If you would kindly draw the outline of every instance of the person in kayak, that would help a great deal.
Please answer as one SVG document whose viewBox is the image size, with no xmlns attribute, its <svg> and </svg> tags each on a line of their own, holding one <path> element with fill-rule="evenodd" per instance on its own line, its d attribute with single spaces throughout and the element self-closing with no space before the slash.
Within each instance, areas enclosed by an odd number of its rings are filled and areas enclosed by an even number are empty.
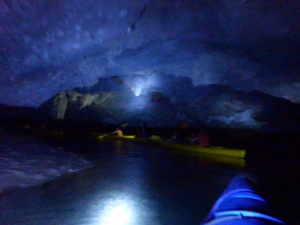
<svg viewBox="0 0 300 225">
<path fill-rule="evenodd" d="M 143 126 L 141 127 L 140 136 L 144 138 L 148 138 L 148 134 L 145 127 Z"/>
<path fill-rule="evenodd" d="M 116 130 L 111 134 L 117 134 L 118 137 L 122 137 L 123 136 L 123 132 L 120 128 L 116 128 Z"/>
<path fill-rule="evenodd" d="M 144 125 L 142 126 L 137 128 L 137 135 L 143 138 L 148 138 L 149 137 L 148 133 L 146 129 L 146 125 Z"/>
<path fill-rule="evenodd" d="M 200 131 L 198 135 L 197 135 L 191 140 L 191 144 L 202 145 L 200 146 L 206 147 L 210 146 L 210 143 L 208 135 L 203 131 Z"/>
<path fill-rule="evenodd" d="M 178 131 L 174 131 L 172 136 L 167 140 L 170 142 L 177 142 L 181 141 L 181 137 L 179 132 Z"/>
</svg>

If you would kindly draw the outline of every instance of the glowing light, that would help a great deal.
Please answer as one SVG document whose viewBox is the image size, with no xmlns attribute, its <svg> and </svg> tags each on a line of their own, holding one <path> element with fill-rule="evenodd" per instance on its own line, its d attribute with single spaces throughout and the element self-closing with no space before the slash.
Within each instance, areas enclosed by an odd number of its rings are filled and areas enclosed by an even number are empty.
<svg viewBox="0 0 300 225">
<path fill-rule="evenodd" d="M 130 203 L 125 200 L 119 199 L 115 200 L 113 200 L 108 203 L 104 210 L 103 215 L 101 219 L 101 225 L 124 225 L 131 224 L 133 219 L 133 210 L 130 204 Z"/>
<path fill-rule="evenodd" d="M 133 92 L 135 96 L 140 96 L 143 90 L 146 85 L 147 81 L 147 78 L 141 75 L 135 75 L 131 77 L 128 84 L 131 89 Z"/>
<path fill-rule="evenodd" d="M 98 204 L 94 205 L 92 211 L 91 209 L 94 219 L 94 221 L 89 224 L 98 225 L 131 225 L 136 224 L 137 217 L 136 212 L 137 210 L 135 206 L 134 208 L 135 203 L 134 202 L 129 196 L 116 194 L 105 201 L 101 200 Z"/>
<path fill-rule="evenodd" d="M 142 87 L 138 86 L 139 87 L 136 87 L 132 89 L 135 95 L 136 96 L 140 96 L 140 95 L 142 91 Z"/>
</svg>

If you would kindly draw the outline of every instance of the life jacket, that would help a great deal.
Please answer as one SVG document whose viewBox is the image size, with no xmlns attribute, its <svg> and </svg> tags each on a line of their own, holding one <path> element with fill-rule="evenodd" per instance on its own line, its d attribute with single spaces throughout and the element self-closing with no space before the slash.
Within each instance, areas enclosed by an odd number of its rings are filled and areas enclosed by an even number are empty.
<svg viewBox="0 0 300 225">
<path fill-rule="evenodd" d="M 196 139 L 199 145 L 203 146 L 205 147 L 210 145 L 208 136 L 205 134 L 200 134 L 198 135 L 197 135 Z"/>
</svg>

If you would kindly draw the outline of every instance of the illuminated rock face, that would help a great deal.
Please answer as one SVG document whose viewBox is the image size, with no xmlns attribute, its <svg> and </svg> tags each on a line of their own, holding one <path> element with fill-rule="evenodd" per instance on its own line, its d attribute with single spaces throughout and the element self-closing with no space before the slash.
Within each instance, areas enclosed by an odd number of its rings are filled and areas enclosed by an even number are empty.
<svg viewBox="0 0 300 225">
<path fill-rule="evenodd" d="M 89 90 L 77 90 L 83 93 L 75 92 L 61 93 L 55 96 L 49 101 L 43 104 L 39 110 L 53 119 L 61 119 L 52 115 L 59 115 L 64 108 L 65 115 L 64 120 L 74 122 L 83 122 L 112 125 L 127 124 L 131 126 L 138 126 L 146 123 L 150 127 L 174 127 L 181 123 L 186 123 L 190 126 L 195 127 L 204 126 L 213 127 L 262 129 L 267 128 L 290 128 L 300 126 L 300 105 L 258 92 L 245 92 L 232 89 L 224 86 L 214 85 L 210 85 L 193 87 L 190 80 L 186 78 L 175 78 L 171 76 L 164 81 L 160 80 L 162 87 L 157 86 L 145 85 L 141 95 L 137 96 L 133 90 L 124 83 L 123 91 L 101 91 L 101 85 L 99 84 Z M 51 113 L 50 109 L 54 108 L 58 109 L 56 114 Z M 57 106 L 58 101 L 62 103 L 61 107 Z M 68 99 L 67 103 L 63 100 Z"/>
<path fill-rule="evenodd" d="M 20 1 L 7 0 L 0 3 L 0 104 L 37 107 L 59 93 L 76 89 L 89 89 L 98 84 L 103 91 L 112 91 L 129 88 L 138 96 L 143 94 L 150 82 L 154 92 L 164 84 L 164 80 L 171 76 L 179 78 L 178 85 L 172 89 L 165 86 L 163 92 L 169 99 L 170 103 L 184 107 L 187 97 L 174 95 L 174 93 L 185 93 L 191 88 L 195 88 L 199 85 L 222 85 L 242 91 L 257 91 L 300 104 L 300 56 L 300 26 L 299 19 L 300 1 L 295 1 L 253 0 L 221 1 L 153 0 L 127 1 L 122 0 L 108 1 L 91 1 L 79 0 L 55 1 L 51 0 L 37 1 L 24 0 Z M 209 122 L 220 121 L 229 124 L 233 121 L 251 120 L 253 112 L 245 109 L 237 115 L 216 115 L 209 118 Z M 94 101 L 92 95 L 84 98 L 82 106 L 91 106 Z M 190 84 L 182 82 L 182 76 L 191 80 Z M 98 82 L 105 79 L 106 83 Z M 54 113 L 59 109 L 53 109 Z"/>
<path fill-rule="evenodd" d="M 66 108 L 67 110 L 68 104 L 68 100 L 65 93 L 61 92 L 63 93 L 60 93 L 56 96 L 54 98 L 52 102 L 53 103 L 51 108 L 50 110 L 50 114 L 53 119 L 62 120 L 65 118 Z"/>
<path fill-rule="evenodd" d="M 124 123 L 127 123 L 132 126 L 139 125 L 147 122 L 150 126 L 161 127 L 169 127 L 176 126 L 176 108 L 172 109 L 172 105 L 161 101 L 159 99 L 153 100 L 150 95 L 137 96 L 130 90 L 125 91 L 105 92 L 100 92 L 96 94 L 79 94 L 80 96 L 75 101 L 68 98 L 66 109 L 64 102 L 60 100 L 63 104 L 61 108 L 65 108 L 64 120 L 76 123 L 80 123 L 84 122 L 111 125 L 116 125 Z M 56 116 L 61 112 L 60 107 L 57 106 L 57 99 L 61 98 L 61 96 L 69 96 L 69 93 L 60 93 L 49 101 L 43 104 L 39 109 L 45 115 L 52 119 L 61 119 Z M 49 113 L 54 106 L 58 109 L 57 114 Z M 88 98 L 92 100 L 88 104 L 82 104 L 84 100 Z"/>
</svg>

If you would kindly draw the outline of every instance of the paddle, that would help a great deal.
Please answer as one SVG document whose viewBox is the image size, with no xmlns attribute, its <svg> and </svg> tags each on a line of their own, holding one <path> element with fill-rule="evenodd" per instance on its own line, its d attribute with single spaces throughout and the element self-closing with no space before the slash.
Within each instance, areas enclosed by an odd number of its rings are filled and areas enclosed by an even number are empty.
<svg viewBox="0 0 300 225">
<path fill-rule="evenodd" d="M 98 137 L 100 139 L 102 139 L 106 136 L 110 134 L 114 134 L 115 132 L 115 131 L 111 133 L 107 133 Z M 119 127 L 123 128 L 129 125 L 126 123 L 123 124 Z"/>
<path fill-rule="evenodd" d="M 100 139 L 101 139 L 108 135 L 108 133 L 105 134 L 98 137 Z M 114 133 L 109 133 L 111 134 L 115 133 L 113 132 Z"/>
</svg>

